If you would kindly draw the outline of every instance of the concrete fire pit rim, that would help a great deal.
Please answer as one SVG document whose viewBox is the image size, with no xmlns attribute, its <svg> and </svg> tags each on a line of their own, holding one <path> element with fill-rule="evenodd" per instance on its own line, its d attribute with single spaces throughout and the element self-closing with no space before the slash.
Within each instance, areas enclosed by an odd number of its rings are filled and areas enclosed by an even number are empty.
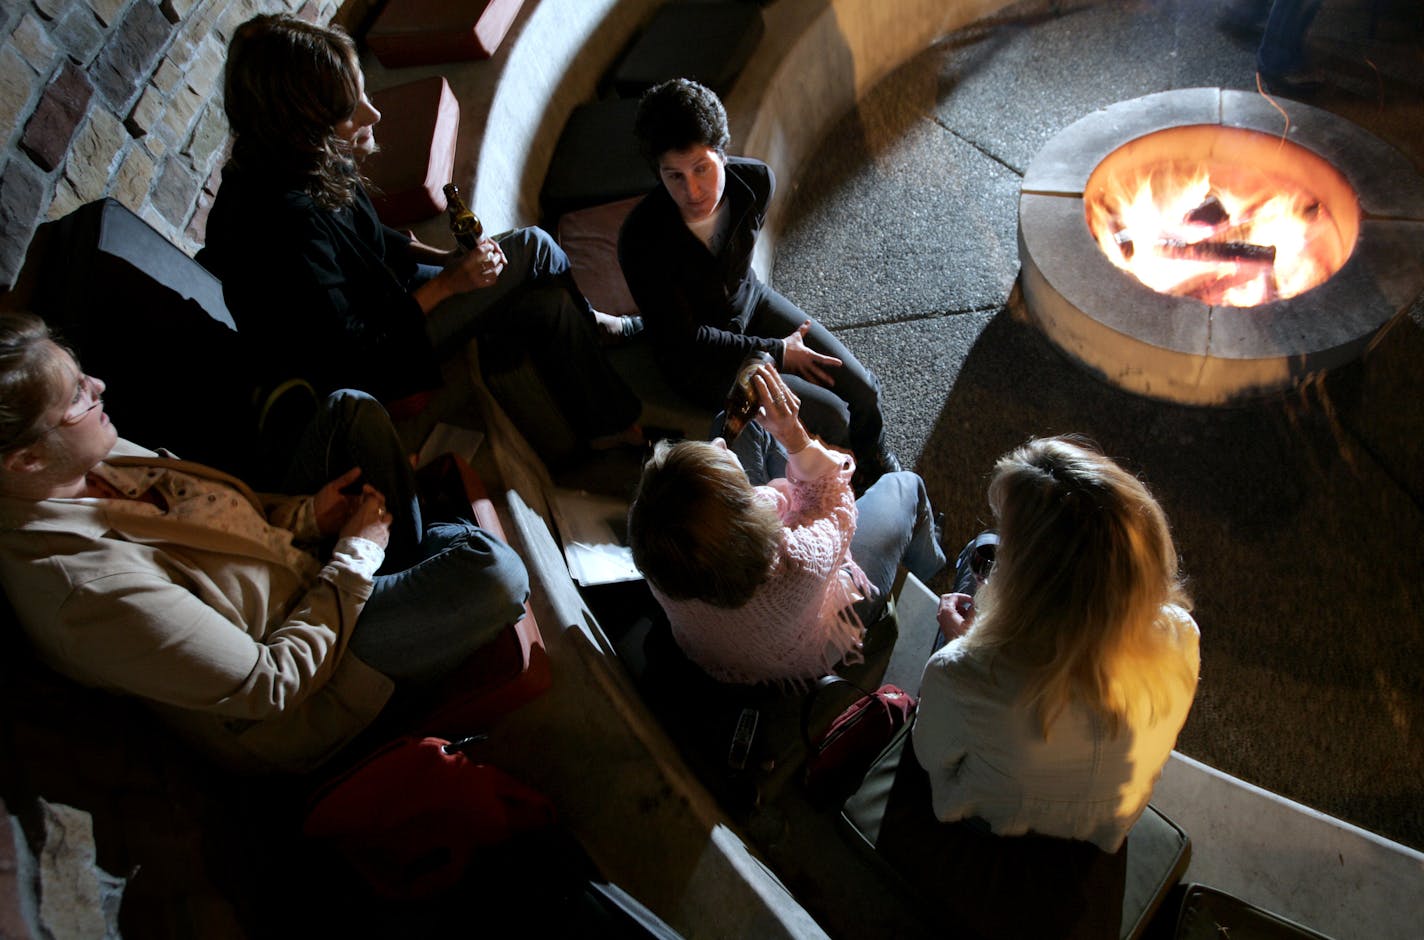
<svg viewBox="0 0 1424 940">
<path fill-rule="evenodd" d="M 1401 151 L 1362 128 L 1330 112 L 1288 99 L 1264 97 L 1256 93 L 1216 88 L 1190 88 L 1160 92 L 1117 103 L 1089 113 L 1059 132 L 1038 152 L 1025 173 L 1020 190 L 1048 195 L 1081 196 L 1089 178 L 1100 162 L 1120 147 L 1156 132 L 1190 125 L 1217 125 L 1279 136 L 1288 125 L 1272 101 L 1290 117 L 1286 139 L 1334 165 L 1354 190 L 1365 217 L 1424 220 L 1424 181 Z"/>
</svg>

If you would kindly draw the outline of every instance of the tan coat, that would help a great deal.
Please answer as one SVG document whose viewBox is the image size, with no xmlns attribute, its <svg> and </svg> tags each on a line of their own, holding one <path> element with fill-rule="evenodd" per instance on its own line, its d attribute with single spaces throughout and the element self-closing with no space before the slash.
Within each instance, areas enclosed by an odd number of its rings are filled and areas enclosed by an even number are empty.
<svg viewBox="0 0 1424 940">
<path fill-rule="evenodd" d="M 39 655 L 56 670 L 84 684 L 142 697 L 219 761 L 243 770 L 309 770 L 334 753 L 374 719 L 393 692 L 393 682 L 347 652 L 347 643 L 373 584 L 339 551 L 320 571 L 298 572 L 264 544 L 172 518 L 107 511 L 105 499 L 24 500 L 0 498 L 0 582 Z M 120 439 L 106 462 L 118 466 L 161 466 L 232 485 L 274 524 L 290 526 L 311 512 L 295 497 L 260 498 L 238 480 L 211 468 L 164 457 Z"/>
</svg>

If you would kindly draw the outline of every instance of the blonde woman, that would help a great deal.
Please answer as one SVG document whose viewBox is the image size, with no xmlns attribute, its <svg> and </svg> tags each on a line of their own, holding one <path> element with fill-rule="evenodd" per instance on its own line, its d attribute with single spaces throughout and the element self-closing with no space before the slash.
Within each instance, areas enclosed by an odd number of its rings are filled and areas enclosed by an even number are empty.
<svg viewBox="0 0 1424 940">
<path fill-rule="evenodd" d="M 850 487 L 855 461 L 811 438 L 797 417 L 801 401 L 772 366 L 761 365 L 753 380 L 761 410 L 728 447 L 724 440 L 661 443 L 646 465 L 629 516 L 629 535 L 634 558 L 669 619 L 674 638 L 686 655 L 717 680 L 740 683 L 807 680 L 826 674 L 842 661 L 858 662 L 865 624 L 873 623 L 884 609 L 885 597 L 901 564 L 926 581 L 945 565 L 923 481 L 913 472 L 884 473 L 857 501 Z"/>
<path fill-rule="evenodd" d="M 1199 670 L 1199 634 L 1178 574 L 1177 556 L 1163 511 L 1141 482 L 1083 440 L 1061 437 L 1033 440 L 998 460 L 988 493 L 1000 534 L 993 570 L 975 599 L 953 594 L 941 610 L 941 625 L 949 643 L 932 655 L 924 670 L 919 711 L 913 731 L 914 752 L 930 778 L 935 815 L 942 821 L 977 819 L 998 835 L 1039 834 L 1086 841 L 1114 853 L 1145 808 L 1191 706 Z"/>
</svg>

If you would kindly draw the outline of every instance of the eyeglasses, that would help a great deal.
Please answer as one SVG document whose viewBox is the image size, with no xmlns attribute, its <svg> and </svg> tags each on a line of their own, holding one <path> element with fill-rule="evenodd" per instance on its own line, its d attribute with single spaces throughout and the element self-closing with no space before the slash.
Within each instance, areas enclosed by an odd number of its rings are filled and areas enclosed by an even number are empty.
<svg viewBox="0 0 1424 940">
<path fill-rule="evenodd" d="M 87 374 L 81 373 L 69 408 L 59 422 L 39 432 L 36 436 L 36 440 L 62 427 L 70 427 L 78 424 L 103 403 L 101 392 L 95 380 Z"/>
</svg>

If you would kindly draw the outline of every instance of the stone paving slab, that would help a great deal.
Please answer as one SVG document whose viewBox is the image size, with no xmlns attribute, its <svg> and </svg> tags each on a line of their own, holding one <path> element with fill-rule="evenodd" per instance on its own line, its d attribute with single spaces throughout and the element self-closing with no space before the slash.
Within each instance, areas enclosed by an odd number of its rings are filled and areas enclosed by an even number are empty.
<svg viewBox="0 0 1424 940">
<path fill-rule="evenodd" d="M 874 91 L 863 108 L 835 126 L 819 153 L 796 178 L 793 210 L 801 220 L 779 243 L 774 285 L 831 328 L 877 323 L 954 311 L 996 308 L 1008 295 L 1017 274 L 1016 209 L 1019 176 L 936 123 L 932 59 L 914 61 L 897 80 Z"/>
</svg>

